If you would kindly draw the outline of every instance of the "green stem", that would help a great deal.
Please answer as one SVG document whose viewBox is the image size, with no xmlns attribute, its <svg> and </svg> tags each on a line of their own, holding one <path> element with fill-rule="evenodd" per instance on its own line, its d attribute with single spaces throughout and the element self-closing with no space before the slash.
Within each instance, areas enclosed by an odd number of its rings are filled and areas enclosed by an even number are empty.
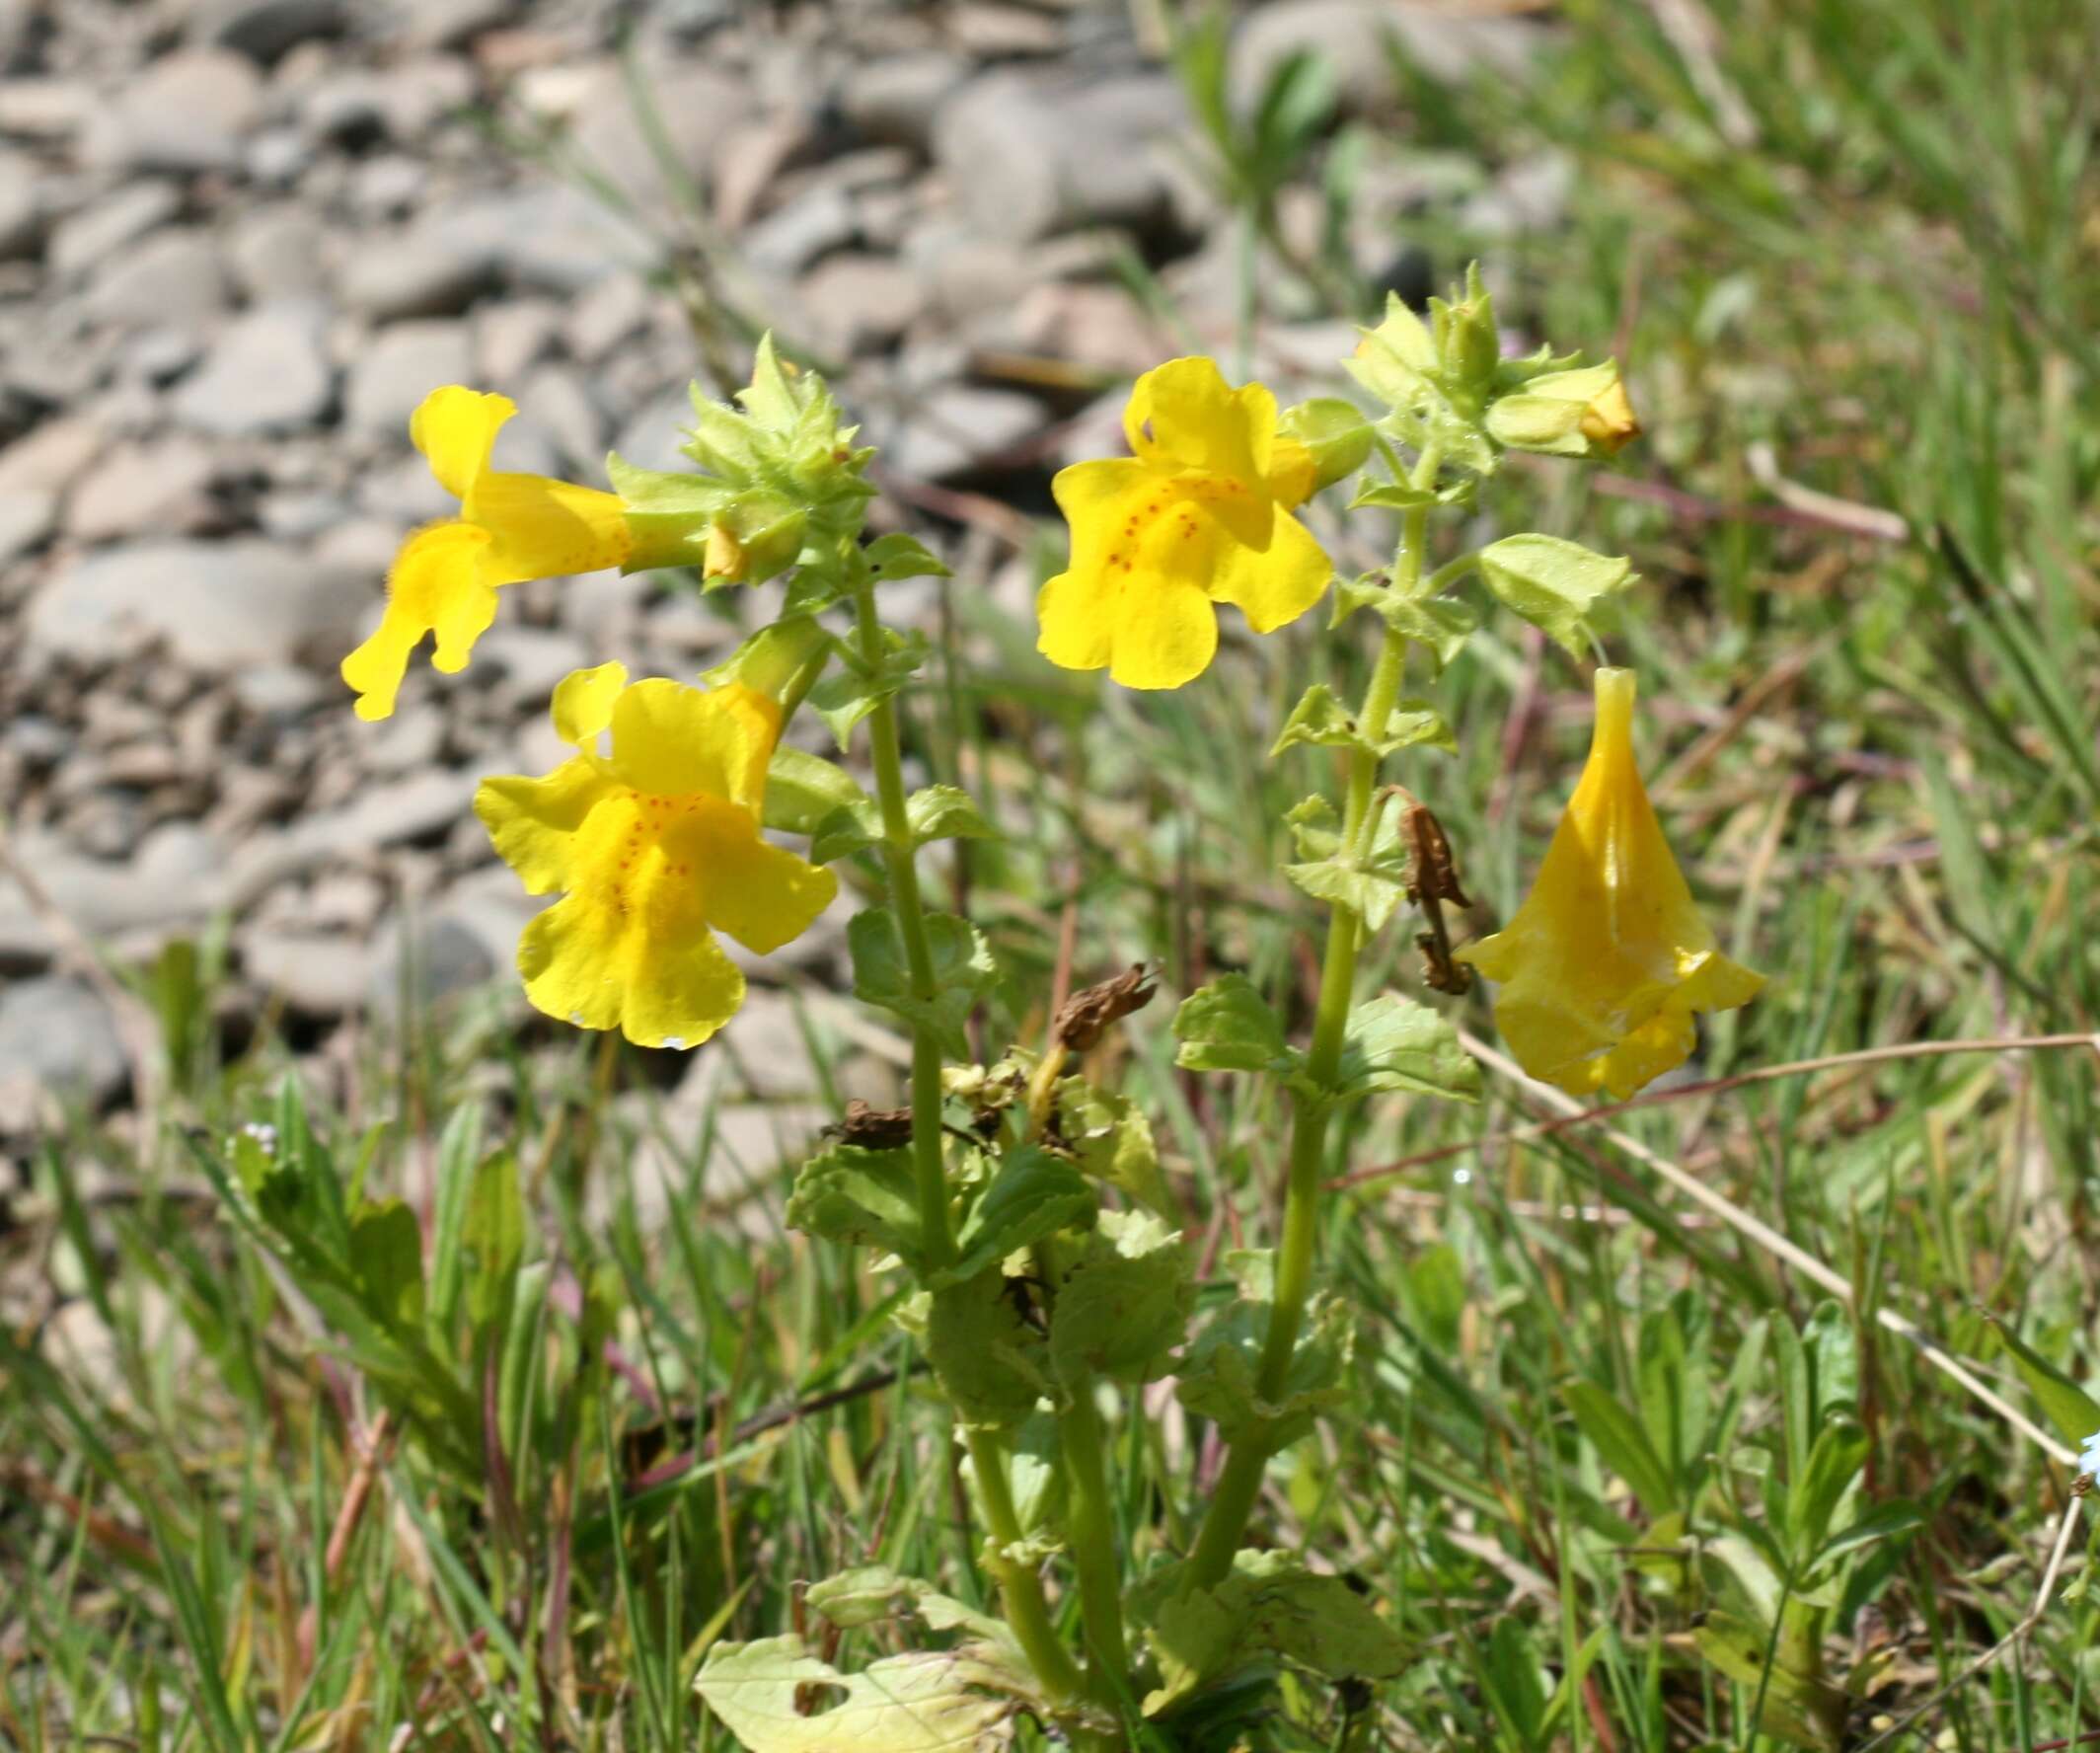
<svg viewBox="0 0 2100 1753">
<path fill-rule="evenodd" d="M 1282 1398 L 1309 1302 L 1316 1255 L 1319 1190 L 1331 1104 L 1318 1094 L 1295 1097 L 1283 1231 L 1277 1255 L 1273 1299 L 1257 1379 L 1260 1398 L 1272 1404 Z M 1229 1574 L 1273 1448 L 1266 1428 L 1257 1424 L 1235 1439 L 1191 1555 L 1188 1580 L 1194 1588 L 1213 1588 Z M 1339 904 L 1332 909 L 1306 1072 L 1316 1091 L 1334 1084 L 1353 996 L 1355 965 L 1363 934 L 1356 910 Z M 1397 699 L 1404 672 L 1406 640 L 1387 630 L 1359 720 L 1369 736 L 1382 735 Z M 1342 837 L 1344 857 L 1360 856 L 1371 818 L 1380 758 L 1368 749 L 1356 749 L 1349 759 Z M 1427 527 L 1426 505 L 1405 511 L 1393 568 L 1395 587 L 1409 591 L 1419 581 Z M 1409 482 L 1424 491 L 1434 485 L 1442 457 L 1432 448 L 1420 456 Z"/>
<path fill-rule="evenodd" d="M 1079 1587 L 1087 1639 L 1093 1660 L 1093 1694 L 1107 1709 L 1116 1710 L 1129 1685 L 1129 1656 L 1123 1621 L 1121 1556 L 1106 1468 L 1106 1439 L 1094 1396 L 1095 1382 L 1090 1378 L 1070 1384 L 1070 1401 L 1059 1410 L 1058 1426 L 1068 1498 L 1068 1532 Z M 1061 1279 L 1061 1261 L 1055 1242 L 1046 1240 L 1034 1249 L 1037 1271 L 1049 1295 Z M 1053 1047 L 1044 1064 L 1062 1062 L 1063 1050 Z"/>
<path fill-rule="evenodd" d="M 994 1550 L 987 1561 L 999 1587 L 1006 1616 L 1025 1655 L 1055 1704 L 1073 1704 L 1084 1684 L 1076 1663 L 1058 1636 L 1035 1569 L 1010 1556 L 1022 1537 L 1002 1446 L 990 1431 L 966 1427 L 964 1435 Z M 906 810 L 898 721 L 893 697 L 883 697 L 869 715 L 871 760 L 876 781 L 892 908 L 902 940 L 914 998 L 929 1001 L 938 996 Z M 912 1146 L 925 1255 L 936 1270 L 955 1260 L 941 1144 L 940 1047 L 928 1030 L 913 1029 L 911 1093 Z M 882 654 L 883 639 L 871 584 L 863 582 L 856 591 L 857 634 L 862 661 L 872 669 Z"/>
</svg>

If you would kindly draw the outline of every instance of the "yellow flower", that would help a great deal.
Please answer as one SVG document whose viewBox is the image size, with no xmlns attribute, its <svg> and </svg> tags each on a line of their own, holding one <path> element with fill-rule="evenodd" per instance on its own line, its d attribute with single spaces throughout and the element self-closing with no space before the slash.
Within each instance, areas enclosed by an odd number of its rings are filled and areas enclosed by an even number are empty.
<svg viewBox="0 0 2100 1753">
<path fill-rule="evenodd" d="M 517 958 L 531 1003 L 544 1012 L 589 1029 L 618 1028 L 639 1046 L 691 1047 L 711 1036 L 742 1004 L 745 978 L 712 934 L 718 930 L 762 954 L 797 937 L 835 898 L 836 876 L 760 838 L 760 814 L 768 765 L 780 730 L 782 711 L 768 695 L 738 683 L 708 691 L 659 678 L 627 685 L 624 666 L 612 663 L 570 674 L 555 692 L 555 728 L 579 752 L 545 778 L 492 777 L 479 787 L 475 805 L 497 850 L 534 894 L 561 890 L 563 897 L 530 922 Z M 610 728 L 610 755 L 596 752 L 601 733 Z"/>
<path fill-rule="evenodd" d="M 1643 428 L 1634 412 L 1622 380 L 1614 376 L 1611 383 L 1586 405 L 1578 429 L 1595 450 L 1607 456 L 1613 455 L 1641 434 Z"/>
<path fill-rule="evenodd" d="M 454 385 L 434 390 L 411 417 L 411 437 L 441 485 L 461 501 L 461 517 L 424 526 L 408 537 L 389 572 L 387 607 L 378 630 L 342 661 L 340 674 L 357 695 L 356 714 L 369 722 L 389 717 L 411 654 L 426 633 L 435 633 L 434 666 L 450 674 L 465 667 L 473 644 L 495 618 L 497 586 L 533 578 L 588 572 L 626 564 L 633 545 L 620 495 L 535 475 L 492 472 L 488 465 L 496 432 L 517 411 L 510 399 Z"/>
<path fill-rule="evenodd" d="M 1721 953 L 1670 852 L 1637 771 L 1630 735 L 1636 685 L 1631 671 L 1604 668 L 1596 676 L 1597 720 L 1589 758 L 1526 902 L 1504 930 L 1458 953 L 1500 986 L 1494 1012 L 1501 1032 L 1527 1073 L 1580 1096 L 1602 1089 L 1622 1100 L 1687 1059 L 1696 1041 L 1692 1012 L 1730 1009 L 1750 1001 L 1764 980 Z"/>
<path fill-rule="evenodd" d="M 1059 472 L 1052 489 L 1073 529 L 1071 568 L 1045 583 L 1039 595 L 1040 650 L 1062 668 L 1109 668 L 1113 680 L 1131 688 L 1176 688 L 1204 671 L 1217 646 L 1216 601 L 1236 604 L 1258 633 L 1269 633 L 1303 615 L 1323 593 L 1332 570 L 1326 554 L 1289 510 L 1309 497 L 1315 485 L 1313 456 L 1299 440 L 1279 434 L 1275 399 L 1258 383 L 1231 391 L 1209 358 L 1170 360 L 1138 379 L 1123 419 L 1134 458 L 1084 462 Z"/>
</svg>

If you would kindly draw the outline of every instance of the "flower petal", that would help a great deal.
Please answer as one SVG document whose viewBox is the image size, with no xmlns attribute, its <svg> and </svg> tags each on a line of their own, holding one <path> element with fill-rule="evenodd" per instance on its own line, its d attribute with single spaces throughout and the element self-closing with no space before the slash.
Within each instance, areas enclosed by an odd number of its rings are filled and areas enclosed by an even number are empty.
<svg viewBox="0 0 2100 1753">
<path fill-rule="evenodd" d="M 1124 415 L 1125 434 L 1136 456 L 1156 466 L 1219 474 L 1250 485 L 1265 474 L 1277 420 L 1274 395 L 1256 383 L 1232 391 L 1213 360 L 1199 356 L 1172 359 L 1139 377 Z"/>
<path fill-rule="evenodd" d="M 411 655 L 426 632 L 436 632 L 435 667 L 451 673 L 464 667 L 473 644 L 494 619 L 497 598 L 484 572 L 488 542 L 485 532 L 460 521 L 428 525 L 411 535 L 398 553 L 388 578 L 388 602 L 378 631 L 341 661 L 340 675 L 358 695 L 357 716 L 372 722 L 390 716 Z"/>
<path fill-rule="evenodd" d="M 1623 1099 L 1688 1058 L 1696 1040 L 1693 1014 L 1743 1005 L 1762 986 L 1762 978 L 1721 953 L 1672 855 L 1640 780 L 1632 745 L 1633 677 L 1628 671 L 1604 669 L 1596 677 L 1597 721 L 1590 757 L 1526 901 L 1504 931 L 1457 953 L 1500 985 L 1494 1006 L 1498 1029 L 1527 1072 L 1580 1096 L 1604 1089 Z"/>
<path fill-rule="evenodd" d="M 486 473 L 497 429 L 517 413 L 515 403 L 503 396 L 451 385 L 430 392 L 411 417 L 411 439 L 427 460 L 434 476 L 449 493 L 464 502 L 471 496 L 479 480 Z"/>
<path fill-rule="evenodd" d="M 465 517 L 491 534 L 491 582 L 499 583 L 592 572 L 624 565 L 633 547 L 623 499 L 616 495 L 541 476 L 497 473 L 481 475 L 465 501 Z"/>
<path fill-rule="evenodd" d="M 543 778 L 508 776 L 486 778 L 477 789 L 474 805 L 499 856 L 518 874 L 528 893 L 540 894 L 571 886 L 576 873 L 576 839 L 593 808 L 615 792 L 615 785 L 591 761 L 573 758 Z"/>
<path fill-rule="evenodd" d="M 1285 510 L 1276 510 L 1266 551 L 1259 551 L 1235 541 L 1220 542 L 1209 583 L 1209 594 L 1217 601 L 1233 603 L 1241 610 L 1256 633 L 1267 634 L 1299 618 L 1320 599 L 1332 574 L 1332 563 L 1305 525 Z"/>
<path fill-rule="evenodd" d="M 745 987 L 743 975 L 715 942 L 699 915 L 696 891 L 690 890 L 684 921 L 624 914 L 588 894 L 571 894 L 532 920 L 521 938 L 518 960 L 529 1000 L 542 1012 L 590 1029 L 620 1028 L 628 1039 L 641 1046 L 695 1046 L 714 1033 L 740 1007 Z"/>
<path fill-rule="evenodd" d="M 1214 656 L 1218 641 L 1216 611 L 1202 589 L 1182 576 L 1163 572 L 1140 571 L 1123 584 L 1112 635 L 1111 678 L 1132 689 L 1169 689 L 1179 687 L 1202 673 Z"/>
<path fill-rule="evenodd" d="M 762 840 L 754 812 L 732 804 L 705 805 L 670 839 L 681 851 L 688 835 L 694 851 L 690 862 L 702 880 L 703 908 L 710 923 L 756 953 L 769 953 L 797 937 L 832 903 L 838 887 L 835 874 Z"/>
<path fill-rule="evenodd" d="M 614 661 L 573 672 L 557 685 L 553 696 L 551 714 L 556 732 L 565 741 L 578 746 L 593 743 L 610 723 L 616 701 L 628 678 L 624 664 Z"/>
<path fill-rule="evenodd" d="M 682 798 L 698 793 L 729 800 L 756 810 L 763 797 L 765 775 L 782 723 L 778 706 L 756 690 L 737 684 L 706 691 L 665 679 L 649 678 L 625 689 L 612 713 L 613 768 L 621 780 L 641 794 Z"/>
</svg>

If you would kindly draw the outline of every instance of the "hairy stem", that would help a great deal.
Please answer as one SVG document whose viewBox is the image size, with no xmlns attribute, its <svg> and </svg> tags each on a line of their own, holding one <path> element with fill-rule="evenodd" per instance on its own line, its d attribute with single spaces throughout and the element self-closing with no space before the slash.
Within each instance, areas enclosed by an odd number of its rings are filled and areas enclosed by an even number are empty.
<svg viewBox="0 0 2100 1753">
<path fill-rule="evenodd" d="M 986 1560 L 1000 1590 L 1006 1617 L 1033 1668 L 1055 1704 L 1070 1704 L 1079 1698 L 1083 1682 L 1077 1665 L 1056 1632 L 1038 1574 L 1029 1564 L 1011 1556 L 1023 1537 L 1010 1485 L 1003 1446 L 991 1431 L 967 1426 L 963 1432 L 993 1547 Z M 899 727 L 894 698 L 884 697 L 869 715 L 871 760 L 876 781 L 891 903 L 903 944 L 914 998 L 929 1002 L 938 994 L 906 812 Z M 926 1029 L 913 1028 L 911 1094 L 912 1149 L 925 1254 L 936 1269 L 955 1260 L 941 1145 L 941 1061 L 938 1043 Z M 882 654 L 882 634 L 871 584 L 863 582 L 856 591 L 857 635 L 862 660 L 872 668 Z"/>
<path fill-rule="evenodd" d="M 1320 1095 L 1299 1095 L 1294 1105 L 1283 1230 L 1276 1260 L 1273 1300 L 1256 1382 L 1261 1400 L 1272 1403 L 1282 1399 L 1310 1298 L 1316 1253 L 1319 1191 L 1331 1104 Z M 1190 1586 L 1209 1589 L 1226 1579 L 1257 1498 L 1273 1445 L 1267 1428 L 1256 1424 L 1233 1442 L 1188 1564 Z M 1332 908 L 1306 1072 L 1318 1091 L 1334 1084 L 1353 995 L 1355 967 L 1364 933 L 1355 909 L 1338 904 Z M 1349 759 L 1342 835 L 1343 857 L 1361 857 L 1367 849 L 1380 757 L 1368 749 L 1355 749 Z M 1390 719 L 1404 672 L 1406 640 L 1388 628 L 1358 721 L 1368 736 L 1381 736 Z M 1420 580 L 1427 522 L 1426 505 L 1405 511 L 1393 569 L 1394 588 L 1410 591 Z M 1423 491 L 1434 486 L 1442 460 L 1434 449 L 1423 452 L 1410 476 L 1410 484 Z"/>
</svg>

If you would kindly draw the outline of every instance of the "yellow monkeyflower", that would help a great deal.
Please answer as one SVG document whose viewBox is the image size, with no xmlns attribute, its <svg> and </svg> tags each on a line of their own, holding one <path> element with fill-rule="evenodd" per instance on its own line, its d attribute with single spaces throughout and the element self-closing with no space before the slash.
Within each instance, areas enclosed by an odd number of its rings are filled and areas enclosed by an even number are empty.
<svg viewBox="0 0 2100 1753">
<path fill-rule="evenodd" d="M 1276 399 L 1259 383 L 1231 390 L 1211 359 L 1190 356 L 1169 361 L 1138 378 L 1123 419 L 1134 457 L 1084 462 L 1059 472 L 1052 490 L 1072 528 L 1070 570 L 1046 581 L 1039 595 L 1040 650 L 1059 666 L 1082 670 L 1108 667 L 1115 682 L 1142 689 L 1177 688 L 1205 670 L 1217 648 L 1216 602 L 1235 603 L 1258 633 L 1269 633 L 1301 616 L 1318 600 L 1331 576 L 1331 562 L 1292 512 L 1315 488 L 1315 465 L 1309 448 L 1279 431 Z"/>
<path fill-rule="evenodd" d="M 638 1046 L 690 1047 L 708 1038 L 740 1008 L 745 977 L 712 936 L 720 930 L 754 953 L 769 953 L 798 936 L 833 901 L 837 885 L 833 874 L 760 838 L 765 779 L 782 722 L 778 703 L 742 683 L 706 691 L 662 678 L 629 684 L 618 662 L 573 673 L 558 687 L 552 705 L 556 729 L 578 753 L 546 777 L 491 777 L 479 787 L 475 805 L 498 852 L 533 893 L 562 893 L 524 930 L 517 958 L 529 998 L 539 1010 L 586 1029 L 619 1029 Z M 598 753 L 600 736 L 610 729 L 610 753 Z"/>
<path fill-rule="evenodd" d="M 497 586 L 529 579 L 594 571 L 626 564 L 633 544 L 620 495 L 541 476 L 490 471 L 490 451 L 498 429 L 517 412 L 512 400 L 454 385 L 434 390 L 411 417 L 411 437 L 441 485 L 461 501 L 461 516 L 420 527 L 406 540 L 389 571 L 387 606 L 378 630 L 343 660 L 339 673 L 358 696 L 356 713 L 369 722 L 389 717 L 411 654 L 426 633 L 435 633 L 434 666 L 447 674 L 465 668 L 472 646 L 495 618 Z"/>
<path fill-rule="evenodd" d="M 1579 1096 L 1603 1089 L 1622 1100 L 1687 1059 L 1696 1041 L 1692 1014 L 1735 1008 L 1755 997 L 1764 980 L 1721 953 L 1677 866 L 1638 774 L 1630 735 L 1636 683 L 1630 670 L 1602 668 L 1596 674 L 1597 719 L 1589 758 L 1526 901 L 1504 930 L 1457 953 L 1502 986 L 1494 1003 L 1497 1026 L 1526 1072 Z"/>
</svg>

